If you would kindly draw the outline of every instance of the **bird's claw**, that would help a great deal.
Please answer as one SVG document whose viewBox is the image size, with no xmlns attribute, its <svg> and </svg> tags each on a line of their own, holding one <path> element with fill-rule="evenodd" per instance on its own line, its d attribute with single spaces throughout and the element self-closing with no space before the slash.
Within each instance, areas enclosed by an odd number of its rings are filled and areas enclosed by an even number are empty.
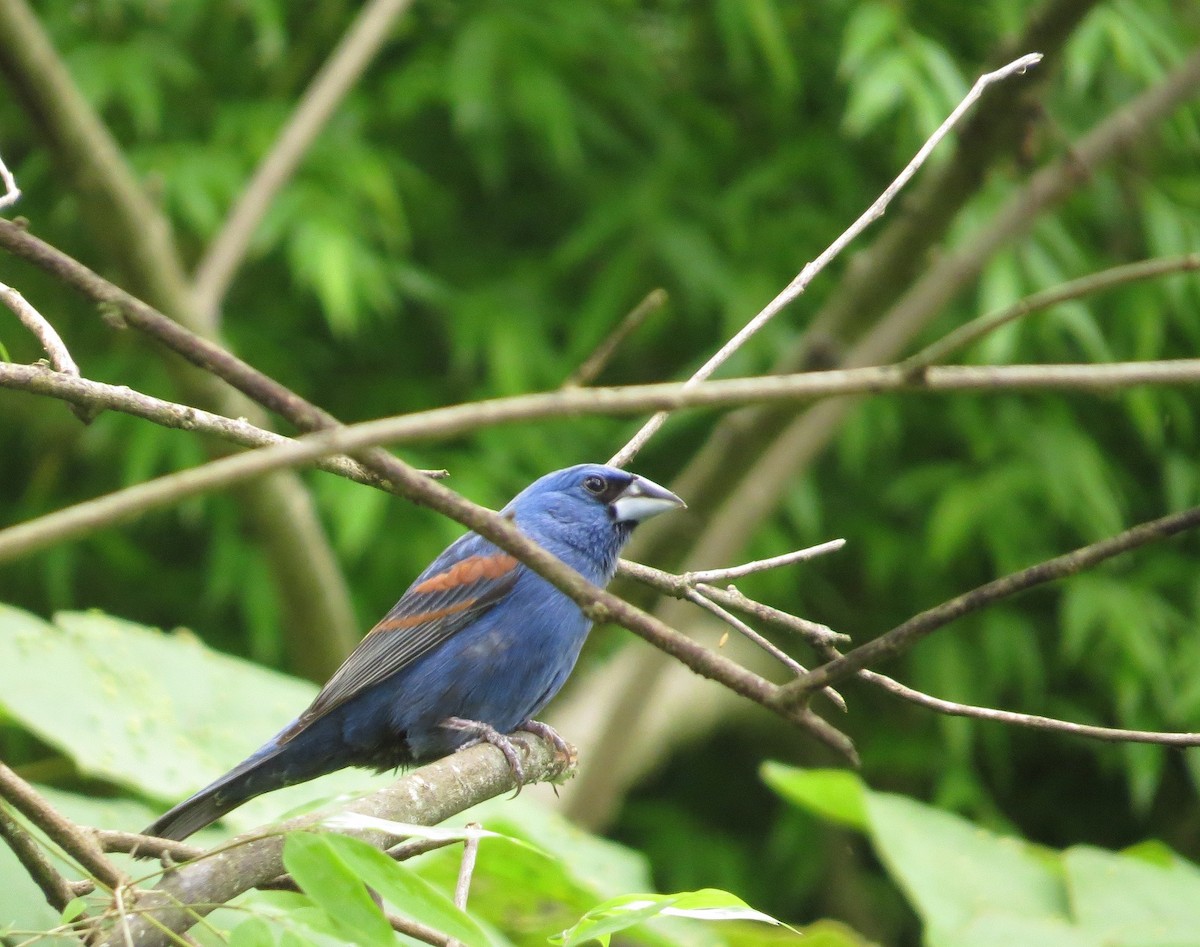
<svg viewBox="0 0 1200 947">
<path fill-rule="evenodd" d="M 577 749 L 565 740 L 554 728 L 547 724 L 536 720 L 529 719 L 518 725 L 515 730 L 528 732 L 551 744 L 554 748 L 558 756 L 562 757 L 566 763 L 573 763 L 577 756 Z"/>
<path fill-rule="evenodd" d="M 490 725 L 483 722 L 454 717 L 449 717 L 441 723 L 443 727 L 471 734 L 471 739 L 458 748 L 461 750 L 485 742 L 499 749 L 505 757 L 516 783 L 516 791 L 513 796 L 519 795 L 525 781 L 524 770 L 515 747 L 510 739 Z"/>
</svg>

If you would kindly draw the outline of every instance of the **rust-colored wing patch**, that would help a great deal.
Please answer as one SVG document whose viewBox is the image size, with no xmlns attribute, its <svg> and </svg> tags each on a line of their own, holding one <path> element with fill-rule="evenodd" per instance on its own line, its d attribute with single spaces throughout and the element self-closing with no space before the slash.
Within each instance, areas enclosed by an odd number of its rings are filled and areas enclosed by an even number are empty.
<svg viewBox="0 0 1200 947">
<path fill-rule="evenodd" d="M 497 578 L 511 571 L 518 564 L 515 558 L 506 554 L 500 553 L 486 556 L 472 556 L 457 563 L 449 569 L 426 580 L 413 588 L 413 593 L 429 593 L 447 590 L 481 580 Z"/>
<path fill-rule="evenodd" d="M 403 629 L 439 620 L 463 611 L 477 604 L 478 598 L 473 598 L 442 608 L 382 621 L 372 628 L 370 633 Z M 442 575 L 435 578 L 441 579 Z"/>
</svg>

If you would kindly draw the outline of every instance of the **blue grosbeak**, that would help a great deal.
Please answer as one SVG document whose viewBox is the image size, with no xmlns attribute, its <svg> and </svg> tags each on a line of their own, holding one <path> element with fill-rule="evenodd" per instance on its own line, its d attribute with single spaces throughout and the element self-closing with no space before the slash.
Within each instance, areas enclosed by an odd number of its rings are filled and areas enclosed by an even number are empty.
<svg viewBox="0 0 1200 947">
<path fill-rule="evenodd" d="M 144 834 L 181 840 L 255 796 L 351 766 L 373 767 L 380 771 L 440 757 L 482 739 L 502 749 L 519 783 L 523 776 L 516 752 L 504 735 L 525 728 L 565 748 L 554 730 L 532 719 L 561 688 L 573 667 L 591 624 L 575 603 L 541 577 L 475 533 L 468 533 L 450 545 L 416 580 L 383 619 L 367 635 L 302 714 L 241 764 L 162 816 Z M 525 533 L 597 586 L 607 585 L 615 571 L 619 553 L 638 521 L 684 505 L 673 493 L 643 478 L 611 467 L 587 463 L 545 475 L 520 493 L 502 511 Z"/>
</svg>

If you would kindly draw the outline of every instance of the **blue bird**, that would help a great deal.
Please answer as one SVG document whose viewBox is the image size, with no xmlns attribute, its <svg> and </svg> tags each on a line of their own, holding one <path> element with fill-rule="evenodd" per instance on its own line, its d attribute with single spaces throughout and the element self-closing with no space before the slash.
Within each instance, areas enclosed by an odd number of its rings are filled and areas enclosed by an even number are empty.
<svg viewBox="0 0 1200 947">
<path fill-rule="evenodd" d="M 517 754 L 505 735 L 521 729 L 534 732 L 563 750 L 567 744 L 551 728 L 532 719 L 562 687 L 574 666 L 591 624 L 574 602 L 534 572 L 474 532 L 453 542 L 414 582 L 396 604 L 366 636 L 301 715 L 237 767 L 163 815 L 143 833 L 180 841 L 253 797 L 351 766 L 386 770 L 443 756 L 472 743 L 486 741 L 502 749 L 520 785 L 523 775 Z M 583 464 L 550 473 L 526 488 L 502 510 L 523 532 L 596 585 L 605 586 L 614 575 L 620 551 L 638 522 L 685 504 L 673 493 L 646 479 L 605 465 Z"/>
</svg>

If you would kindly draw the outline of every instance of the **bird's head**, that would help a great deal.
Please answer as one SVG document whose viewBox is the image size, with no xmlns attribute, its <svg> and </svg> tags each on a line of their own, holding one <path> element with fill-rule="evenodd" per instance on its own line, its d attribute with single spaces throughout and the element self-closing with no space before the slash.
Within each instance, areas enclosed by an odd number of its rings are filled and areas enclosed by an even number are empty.
<svg viewBox="0 0 1200 947">
<path fill-rule="evenodd" d="M 613 525 L 624 539 L 637 523 L 664 512 L 687 506 L 678 496 L 654 482 L 627 471 L 599 464 L 581 464 L 547 474 L 529 486 L 505 508 L 505 513 L 515 513 L 521 520 L 531 515 L 544 516 L 566 525 Z"/>
</svg>

